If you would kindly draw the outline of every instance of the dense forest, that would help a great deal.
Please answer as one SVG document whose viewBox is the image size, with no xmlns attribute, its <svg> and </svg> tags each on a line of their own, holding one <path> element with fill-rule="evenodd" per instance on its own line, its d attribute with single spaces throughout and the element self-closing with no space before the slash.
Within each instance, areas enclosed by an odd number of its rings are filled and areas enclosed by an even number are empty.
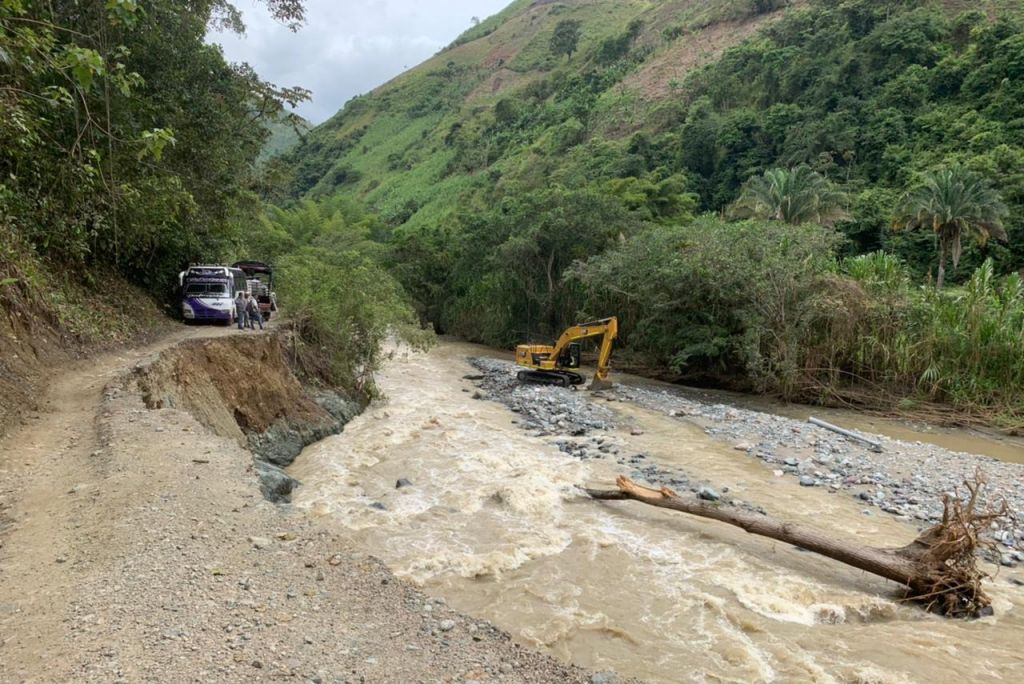
<svg viewBox="0 0 1024 684">
<path fill-rule="evenodd" d="M 467 33 L 429 62 L 347 106 L 291 153 L 288 186 L 274 201 L 345 199 L 363 203 L 382 220 L 371 235 L 387 247 L 382 259 L 415 299 L 421 317 L 443 331 L 499 346 L 553 334 L 579 317 L 618 314 L 623 320 L 624 361 L 665 374 L 808 400 L 908 406 L 913 400 L 936 401 L 1018 425 L 1024 400 L 1024 305 L 1018 271 L 1024 264 L 1024 24 L 1012 5 L 964 6 L 913 0 L 815 1 L 790 5 L 782 2 L 518 3 Z M 687 47 L 716 31 L 749 36 L 710 56 Z M 672 59 L 703 63 L 667 79 L 656 67 Z"/>
</svg>

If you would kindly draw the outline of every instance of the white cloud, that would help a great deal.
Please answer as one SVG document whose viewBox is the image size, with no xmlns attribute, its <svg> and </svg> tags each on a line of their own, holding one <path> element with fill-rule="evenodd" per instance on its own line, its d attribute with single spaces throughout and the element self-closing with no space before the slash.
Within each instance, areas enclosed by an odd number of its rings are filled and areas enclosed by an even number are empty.
<svg viewBox="0 0 1024 684">
<path fill-rule="evenodd" d="M 368 91 L 428 58 L 449 43 L 470 25 L 473 15 L 484 19 L 508 5 L 509 0 L 344 0 L 307 0 L 307 24 L 296 34 L 272 20 L 263 8 L 251 0 L 238 0 L 237 5 L 244 15 L 247 29 L 244 37 L 222 32 L 211 34 L 210 41 L 221 45 L 229 61 L 250 63 L 264 79 L 281 86 L 301 86 L 313 91 L 313 101 L 300 106 L 298 112 L 315 123 L 320 123 L 335 113 L 349 98 Z"/>
</svg>

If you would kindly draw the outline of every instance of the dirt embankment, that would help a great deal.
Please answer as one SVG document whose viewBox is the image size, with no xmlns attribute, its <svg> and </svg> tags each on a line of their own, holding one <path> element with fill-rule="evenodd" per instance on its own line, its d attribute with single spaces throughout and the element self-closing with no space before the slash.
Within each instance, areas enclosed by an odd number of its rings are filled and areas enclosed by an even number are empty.
<svg viewBox="0 0 1024 684">
<path fill-rule="evenodd" d="M 151 409 L 174 408 L 186 411 L 216 435 L 231 438 L 254 453 L 263 495 L 273 502 L 287 502 L 297 482 L 283 471 L 306 446 L 336 432 L 361 411 L 366 397 L 347 397 L 342 390 L 323 388 L 301 383 L 293 371 L 287 351 L 290 332 L 284 331 L 267 335 L 226 337 L 188 342 L 165 352 L 153 363 L 136 369 L 136 380 L 146 406 Z"/>
<path fill-rule="evenodd" d="M 87 287 L 65 274 L 43 271 L 30 271 L 0 258 L 0 437 L 17 424 L 24 415 L 39 408 L 38 400 L 46 383 L 48 370 L 58 364 L 128 344 L 139 344 L 168 330 L 171 323 L 149 295 L 124 281 L 117 275 L 106 273 L 92 274 L 97 281 L 104 283 L 102 290 Z"/>
</svg>

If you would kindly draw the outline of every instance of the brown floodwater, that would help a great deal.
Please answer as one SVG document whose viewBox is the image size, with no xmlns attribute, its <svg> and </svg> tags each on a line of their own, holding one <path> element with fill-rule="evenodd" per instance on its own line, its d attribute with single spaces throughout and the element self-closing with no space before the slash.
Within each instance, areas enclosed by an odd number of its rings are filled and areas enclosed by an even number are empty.
<svg viewBox="0 0 1024 684">
<path fill-rule="evenodd" d="M 806 552 L 717 523 L 623 502 L 598 503 L 579 496 L 576 485 L 609 486 L 620 469 L 611 461 L 576 461 L 512 423 L 519 418 L 498 403 L 471 399 L 467 356 L 487 353 L 477 346 L 445 342 L 427 354 L 398 353 L 377 378 L 388 399 L 372 406 L 337 435 L 308 448 L 290 471 L 303 482 L 294 502 L 313 515 L 327 518 L 403 577 L 462 611 L 494 622 L 523 643 L 593 669 L 611 669 L 652 682 L 894 682 L 1019 681 L 1024 671 L 1024 589 L 1011 580 L 1024 580 L 1024 572 L 1004 570 L 989 584 L 997 615 L 973 622 L 947 621 L 896 601 L 893 584 Z M 677 466 L 787 519 L 830 529 L 836 536 L 879 546 L 901 545 L 915 537 L 916 529 L 884 514 L 864 515 L 854 498 L 796 485 L 792 478 L 777 478 L 765 465 L 705 435 L 701 428 L 631 404 L 613 403 L 619 425 L 640 427 L 642 435 L 615 430 L 609 437 L 665 466 Z M 395 490 L 398 478 L 408 478 L 414 486 Z M 388 510 L 370 508 L 372 502 L 382 502 Z"/>
</svg>

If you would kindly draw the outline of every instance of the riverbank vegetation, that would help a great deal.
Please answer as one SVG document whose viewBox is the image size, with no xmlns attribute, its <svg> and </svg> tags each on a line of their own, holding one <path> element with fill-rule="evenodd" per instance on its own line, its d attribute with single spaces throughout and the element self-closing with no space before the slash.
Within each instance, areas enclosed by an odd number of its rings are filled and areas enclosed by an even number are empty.
<svg viewBox="0 0 1024 684">
<path fill-rule="evenodd" d="M 778 395 L 791 400 L 910 410 L 916 401 L 945 404 L 979 420 L 1017 427 L 1024 419 L 1024 334 L 1024 289 L 1019 275 L 996 276 L 992 260 L 984 262 L 961 288 L 942 291 L 915 283 L 910 269 L 899 259 L 882 251 L 839 260 L 835 254 L 841 235 L 821 227 L 756 221 L 726 223 L 710 216 L 687 226 L 652 228 L 617 248 L 574 268 L 570 276 L 585 286 L 590 312 L 616 311 L 622 321 L 623 339 L 638 365 L 663 369 L 680 377 Z"/>
<path fill-rule="evenodd" d="M 383 359 L 389 337 L 394 336 L 415 347 L 424 348 L 433 342 L 433 332 L 421 325 L 402 286 L 380 263 L 383 246 L 370 238 L 381 226 L 379 220 L 348 201 L 337 199 L 319 203 L 307 200 L 288 208 L 269 207 L 247 243 L 247 251 L 275 264 L 279 298 L 286 306 L 289 323 L 296 333 L 295 357 L 299 367 L 312 377 L 325 378 L 340 386 L 373 393 L 372 375 Z"/>
<path fill-rule="evenodd" d="M 810 401 L 845 402 L 890 409 L 938 403 L 964 415 L 1018 429 L 1024 421 L 1019 270 L 1024 264 L 1024 90 L 1024 27 L 1019 6 L 998 3 L 965 13 L 956 3 L 872 0 L 839 3 L 812 0 L 799 6 L 759 2 L 739 13 L 735 3 L 710 2 L 698 21 L 688 3 L 670 2 L 651 8 L 629 3 L 517 5 L 476 28 L 424 65 L 346 106 L 287 157 L 288 190 L 277 202 L 346 197 L 378 214 L 384 262 L 414 299 L 418 313 L 443 331 L 499 346 L 553 334 L 579 317 L 616 314 L 623 318 L 623 357 L 656 373 Z M 700 40 L 717 32 L 750 37 L 711 57 Z M 666 76 L 668 64 L 704 65 Z"/>
</svg>

